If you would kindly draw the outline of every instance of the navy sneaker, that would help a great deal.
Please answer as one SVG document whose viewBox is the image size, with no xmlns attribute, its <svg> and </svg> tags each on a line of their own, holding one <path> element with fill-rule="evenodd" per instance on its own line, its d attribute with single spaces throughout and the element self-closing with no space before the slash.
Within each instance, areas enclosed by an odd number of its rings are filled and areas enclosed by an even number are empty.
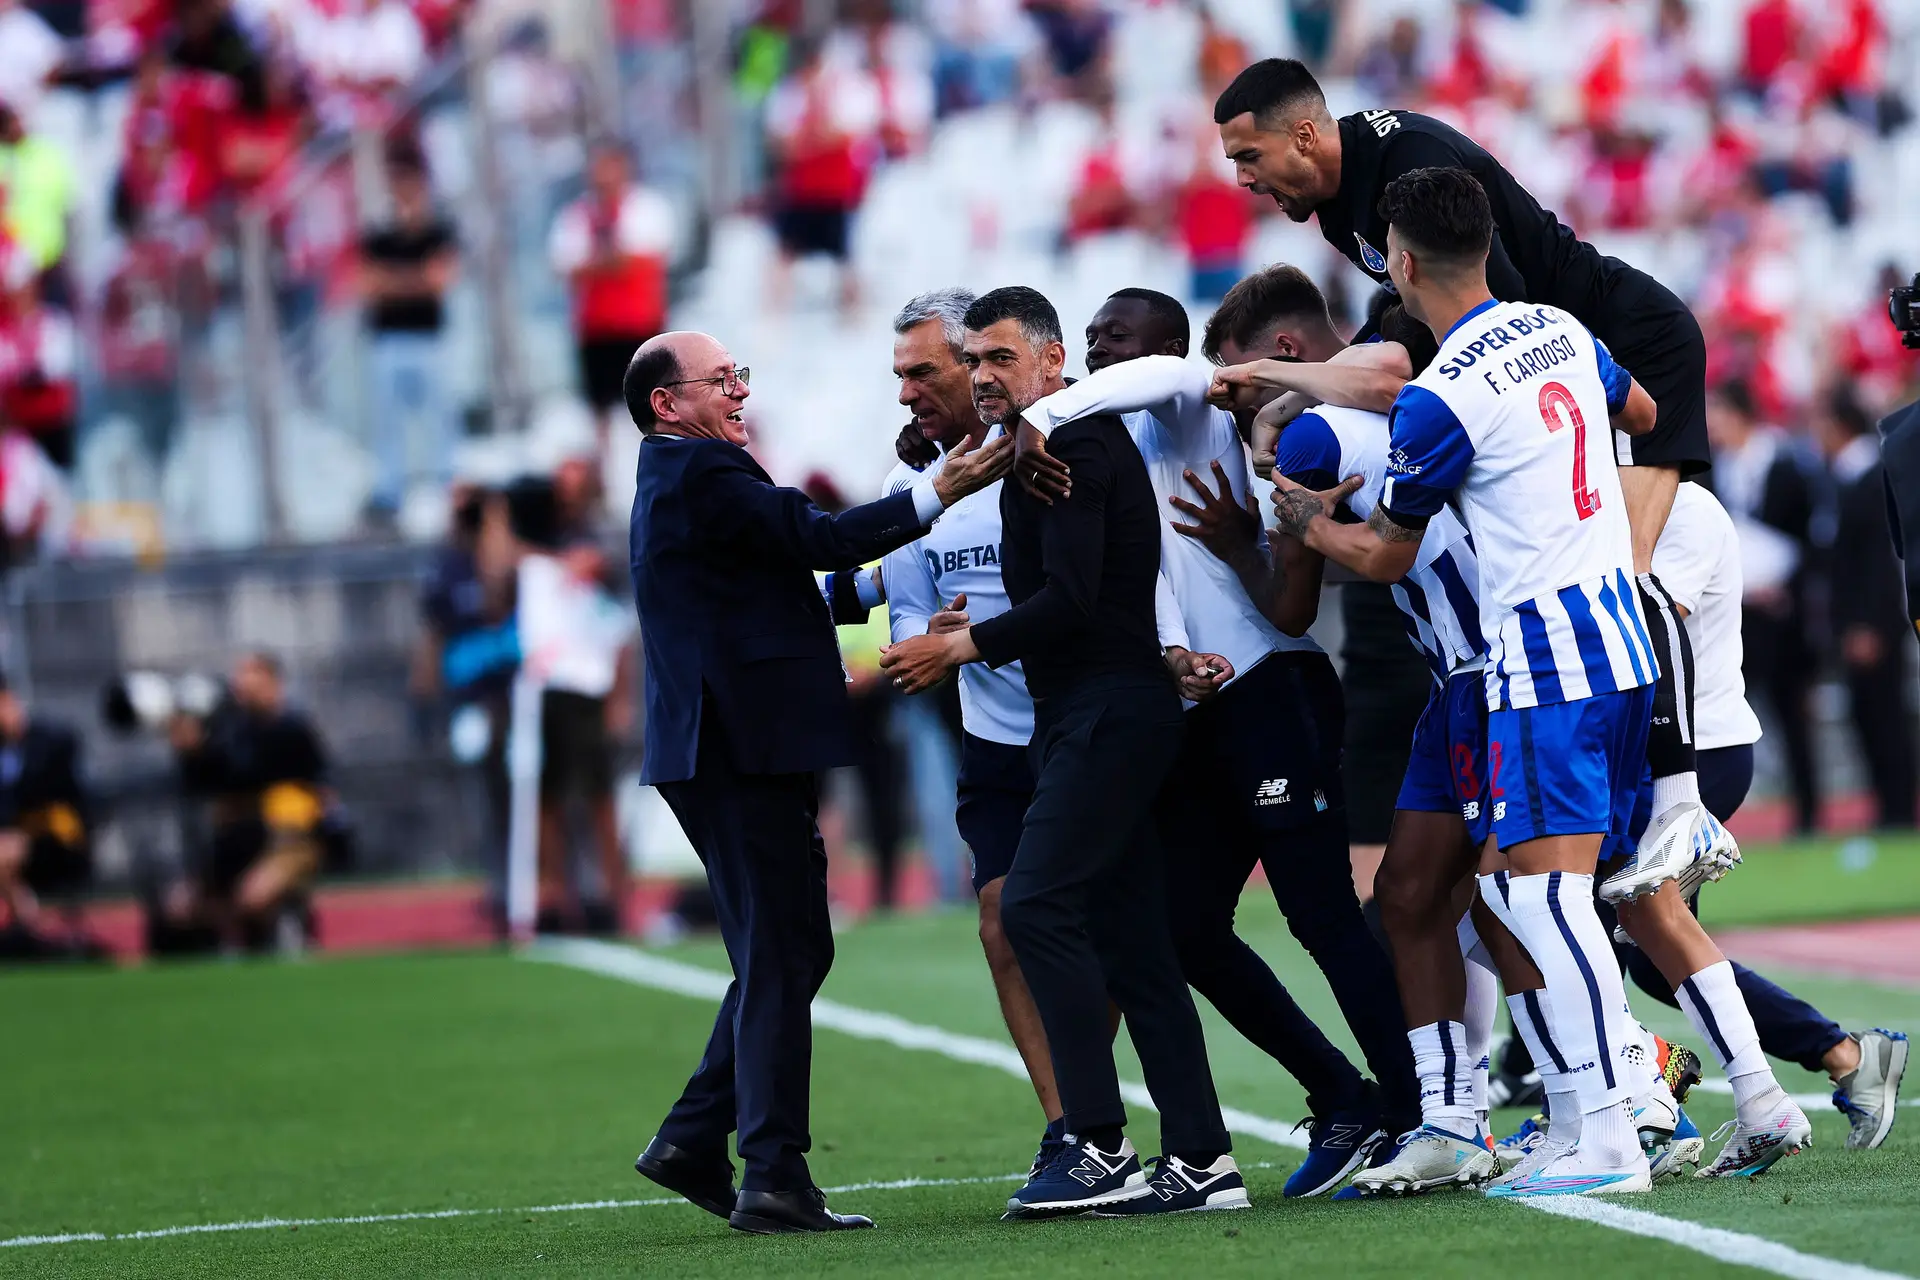
<svg viewBox="0 0 1920 1280">
<path fill-rule="evenodd" d="M 1237 1165 L 1230 1155 L 1222 1155 L 1204 1169 L 1189 1165 L 1178 1157 L 1166 1156 L 1152 1158 L 1149 1162 L 1154 1171 L 1147 1184 L 1152 1192 L 1094 1212 L 1094 1217 L 1125 1216 L 1250 1208 L 1250 1202 Z"/>
<path fill-rule="evenodd" d="M 1289 1198 L 1318 1196 L 1332 1190 L 1356 1170 L 1385 1136 L 1377 1113 L 1367 1110 L 1335 1111 L 1324 1118 L 1310 1117 L 1297 1126 L 1309 1129 L 1309 1144 L 1307 1157 L 1288 1179 L 1282 1195 Z"/>
<path fill-rule="evenodd" d="M 1398 1152 L 1402 1144 L 1413 1135 L 1409 1132 L 1396 1139 L 1387 1138 L 1384 1134 L 1373 1143 L 1365 1163 L 1367 1168 L 1378 1168 L 1390 1162 Z M 1337 1201 L 1350 1201 L 1364 1198 L 1359 1188 L 1350 1184 L 1333 1193 L 1331 1199 Z"/>
<path fill-rule="evenodd" d="M 1072 1135 L 1064 1136 L 1062 1149 L 1010 1199 L 1003 1220 L 1018 1220 L 1078 1214 L 1153 1194 L 1132 1143 L 1123 1138 L 1117 1151 L 1107 1153 Z"/>
<path fill-rule="evenodd" d="M 1030 1168 L 1028 1176 L 1029 1181 L 1038 1176 L 1052 1161 L 1065 1146 L 1065 1132 L 1063 1122 L 1058 1120 L 1048 1122 L 1035 1157 Z"/>
</svg>

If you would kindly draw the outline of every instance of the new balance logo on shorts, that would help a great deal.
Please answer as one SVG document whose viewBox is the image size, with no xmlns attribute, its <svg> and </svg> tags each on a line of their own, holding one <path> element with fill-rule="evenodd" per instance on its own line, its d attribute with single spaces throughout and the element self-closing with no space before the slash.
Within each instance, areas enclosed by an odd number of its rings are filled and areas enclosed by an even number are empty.
<svg viewBox="0 0 1920 1280">
<path fill-rule="evenodd" d="M 1470 822 L 1477 820 L 1480 815 L 1480 803 L 1476 801 L 1469 801 L 1462 806 L 1463 819 Z"/>
<path fill-rule="evenodd" d="M 1504 820 L 1507 806 L 1506 802 L 1501 801 L 1495 803 L 1493 810 L 1493 819 L 1497 822 Z"/>
<path fill-rule="evenodd" d="M 1265 780 L 1257 785 L 1255 793 L 1255 803 L 1260 806 L 1269 806 L 1289 803 L 1292 798 L 1288 793 L 1289 780 L 1285 778 Z"/>
</svg>

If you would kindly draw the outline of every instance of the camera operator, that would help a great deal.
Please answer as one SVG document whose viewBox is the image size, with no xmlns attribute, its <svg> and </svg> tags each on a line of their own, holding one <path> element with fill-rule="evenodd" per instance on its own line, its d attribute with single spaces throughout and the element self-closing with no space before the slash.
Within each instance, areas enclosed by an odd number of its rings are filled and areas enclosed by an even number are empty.
<svg viewBox="0 0 1920 1280">
<path fill-rule="evenodd" d="M 70 728 L 32 717 L 21 697 L 0 677 L 0 905 L 6 909 L 10 932 L 29 942 L 40 942 L 41 896 L 69 898 L 87 885 L 92 871 L 87 795 L 81 779 L 79 738 Z M 68 919 L 69 943 L 81 942 L 75 921 Z"/>
<path fill-rule="evenodd" d="M 154 940 L 154 950 L 186 950 L 206 941 L 252 950 L 299 949 L 306 893 L 322 866 L 329 838 L 326 753 L 310 721 L 287 704 L 282 667 L 273 655 L 255 651 L 235 663 L 227 696 L 205 717 L 186 710 L 174 712 L 167 729 L 187 798 L 207 803 L 209 837 L 188 877 L 168 892 Z"/>
</svg>

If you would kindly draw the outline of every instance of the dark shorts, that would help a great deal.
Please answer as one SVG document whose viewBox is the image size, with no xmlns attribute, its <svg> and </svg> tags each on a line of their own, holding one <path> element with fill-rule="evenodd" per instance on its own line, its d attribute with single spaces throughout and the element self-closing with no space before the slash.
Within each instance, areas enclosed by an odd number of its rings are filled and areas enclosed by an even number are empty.
<svg viewBox="0 0 1920 1280">
<path fill-rule="evenodd" d="M 1294 830 L 1327 813 L 1344 813 L 1346 798 L 1341 769 L 1346 716 L 1340 683 L 1329 659 L 1321 653 L 1283 653 L 1267 657 L 1214 698 L 1187 712 L 1187 740 L 1177 773 L 1190 768 L 1206 769 L 1223 780 L 1233 801 L 1245 805 L 1255 830 Z"/>
<path fill-rule="evenodd" d="M 977 895 L 989 882 L 1004 877 L 1011 868 L 1021 837 L 1026 813 L 1033 796 L 1035 782 L 1028 746 L 997 743 L 968 733 L 963 736 L 958 774 L 956 826 L 972 852 L 973 884 Z"/>
<path fill-rule="evenodd" d="M 848 208 L 827 206 L 789 205 L 778 210 L 774 216 L 774 227 L 781 247 L 789 255 L 795 258 L 822 255 L 843 261 L 847 258 L 851 213 Z"/>
<path fill-rule="evenodd" d="M 626 368 L 638 347 L 653 334 L 581 339 L 578 349 L 579 373 L 583 394 L 596 412 L 603 413 L 625 403 L 623 385 Z"/>
<path fill-rule="evenodd" d="M 549 801 L 576 795 L 596 799 L 612 794 L 612 751 L 605 727 L 605 700 L 565 691 L 549 690 L 543 694 L 541 730 L 542 746 L 541 797 Z"/>
<path fill-rule="evenodd" d="M 1456 672 L 1443 687 L 1437 687 L 1415 730 L 1408 766 L 1395 808 L 1416 812 L 1459 812 L 1476 847 L 1483 845 L 1489 832 L 1492 815 L 1487 801 L 1486 730 L 1488 716 L 1484 671 Z"/>
<path fill-rule="evenodd" d="M 1712 460 L 1706 426 L 1706 349 L 1699 323 L 1680 298 L 1651 278 L 1634 271 L 1617 282 L 1599 305 L 1600 320 L 1589 327 L 1604 341 L 1615 360 L 1633 376 L 1656 402 L 1657 422 L 1652 432 L 1629 441 L 1633 466 L 1677 466 L 1683 479 L 1707 470 Z"/>
</svg>

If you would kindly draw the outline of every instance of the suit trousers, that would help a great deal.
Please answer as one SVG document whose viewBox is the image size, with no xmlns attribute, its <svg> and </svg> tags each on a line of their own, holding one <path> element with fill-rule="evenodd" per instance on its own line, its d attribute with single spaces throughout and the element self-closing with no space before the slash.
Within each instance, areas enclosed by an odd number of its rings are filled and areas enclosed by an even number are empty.
<svg viewBox="0 0 1920 1280">
<path fill-rule="evenodd" d="M 816 823 L 819 795 L 817 774 L 743 774 L 734 767 L 720 719 L 709 702 L 703 712 L 694 778 L 658 786 L 707 870 L 721 932 L 734 974 L 699 1066 L 658 1132 L 662 1140 L 704 1157 L 724 1158 L 728 1134 L 737 1129 L 743 1189 L 775 1192 L 800 1190 L 813 1185 L 808 1167 L 811 1046 L 810 1004 L 829 971 L 835 949 L 828 916 L 825 849 Z"/>
<path fill-rule="evenodd" d="M 1077 1134 L 1126 1124 L 1107 1020 L 1109 996 L 1123 1014 L 1161 1120 L 1162 1151 L 1174 1153 L 1225 1152 L 1229 1145 L 1206 1055 L 1201 1025 L 1177 957 L 1165 909 L 1163 856 L 1152 815 L 1155 796 L 1180 747 L 1182 708 L 1170 681 L 1144 673 L 1088 679 L 1071 692 L 1037 701 L 1033 746 L 1036 787 L 1001 901 L 1001 919 L 1047 1032 L 1067 1131 Z"/>
</svg>

